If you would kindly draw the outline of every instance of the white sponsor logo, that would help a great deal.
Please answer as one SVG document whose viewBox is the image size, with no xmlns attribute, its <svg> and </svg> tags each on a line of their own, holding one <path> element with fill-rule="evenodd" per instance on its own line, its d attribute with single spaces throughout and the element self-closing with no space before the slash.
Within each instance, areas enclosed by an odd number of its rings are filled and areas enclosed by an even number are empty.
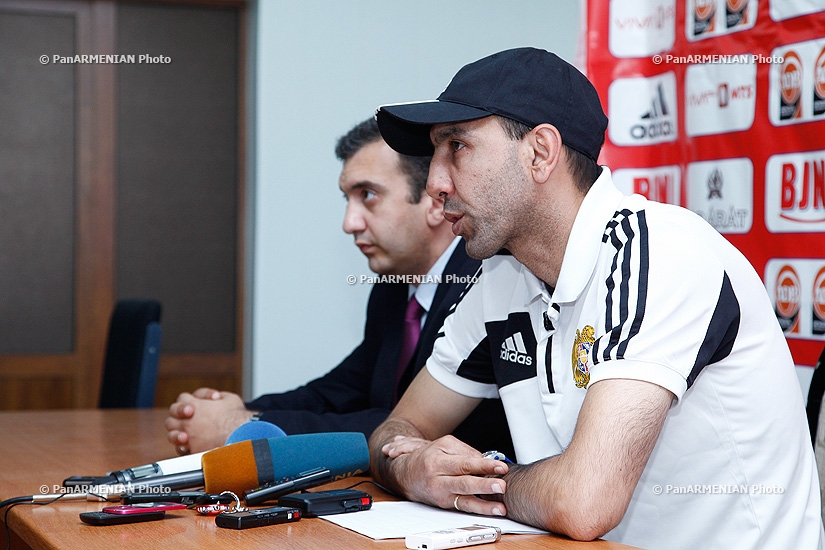
<svg viewBox="0 0 825 550">
<path fill-rule="evenodd" d="M 609 41 L 609 48 L 612 55 L 621 58 L 644 57 L 669 50 L 673 47 L 675 38 L 675 0 L 614 0 L 610 2 Z"/>
<path fill-rule="evenodd" d="M 825 109 L 822 101 L 816 98 L 816 90 L 825 92 L 825 87 L 822 83 L 825 79 L 823 56 L 825 52 L 825 37 L 820 39 L 780 46 L 771 52 L 772 57 L 783 58 L 784 64 L 771 64 L 769 73 L 768 112 L 770 121 L 775 127 L 821 120 L 825 117 Z"/>
<path fill-rule="evenodd" d="M 719 64 L 690 65 L 686 70 L 685 91 L 685 131 L 688 136 L 696 136 L 723 133 L 750 129 L 754 121 L 756 102 L 756 64 L 723 65 Z"/>
<path fill-rule="evenodd" d="M 769 2 L 769 11 L 771 19 L 775 21 L 781 21 L 799 16 L 806 15 L 822 11 L 825 11 L 825 0 L 783 0 L 779 1 L 773 1 Z"/>
<path fill-rule="evenodd" d="M 749 232 L 753 223 L 753 165 L 749 158 L 737 158 L 712 161 L 696 162 L 688 164 L 686 179 L 686 192 L 687 208 L 700 215 L 722 234 L 743 234 Z"/>
<path fill-rule="evenodd" d="M 674 72 L 668 72 L 650 78 L 638 77 L 614 80 L 609 87 L 608 100 L 611 123 L 608 127 L 610 139 L 617 145 L 645 145 L 664 142 L 674 141 L 678 138 L 676 81 Z"/>
<path fill-rule="evenodd" d="M 768 230 L 775 233 L 796 232 L 825 232 L 825 150 L 809 152 L 784 154 L 771 156 L 767 162 L 765 180 L 765 220 Z"/>
<path fill-rule="evenodd" d="M 614 183 L 624 194 L 640 194 L 651 200 L 659 202 L 680 205 L 681 201 L 680 194 L 681 172 L 677 165 L 648 168 L 638 168 L 618 169 L 612 173 Z"/>
</svg>

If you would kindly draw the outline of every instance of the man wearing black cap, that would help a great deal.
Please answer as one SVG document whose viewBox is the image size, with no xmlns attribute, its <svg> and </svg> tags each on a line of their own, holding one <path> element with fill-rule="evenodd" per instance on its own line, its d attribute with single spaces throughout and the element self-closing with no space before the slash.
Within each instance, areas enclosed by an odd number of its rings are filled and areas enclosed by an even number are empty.
<svg viewBox="0 0 825 550">
<path fill-rule="evenodd" d="M 597 161 L 607 124 L 596 91 L 582 74 L 550 52 L 524 47 L 492 55 L 462 68 L 437 101 L 381 106 L 376 115 L 385 142 L 403 154 L 433 154 L 427 192 L 444 200 L 444 215 L 467 242 L 467 254 L 483 260 L 482 275 L 447 319 L 433 354 L 389 418 L 371 436 L 372 470 L 377 480 L 413 500 L 479 514 L 503 515 L 581 540 L 602 537 L 646 548 L 822 548 L 823 542 L 818 480 L 793 362 L 760 278 L 741 254 L 699 217 L 681 208 L 622 195 Z M 500 397 L 507 413 L 518 465 L 492 459 L 447 434 L 485 397 Z"/>
</svg>

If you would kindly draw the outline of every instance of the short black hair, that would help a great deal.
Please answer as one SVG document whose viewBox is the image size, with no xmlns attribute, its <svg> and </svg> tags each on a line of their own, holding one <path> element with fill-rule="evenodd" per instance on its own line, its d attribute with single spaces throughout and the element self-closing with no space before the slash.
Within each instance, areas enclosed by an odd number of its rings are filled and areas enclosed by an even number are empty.
<svg viewBox="0 0 825 550">
<path fill-rule="evenodd" d="M 345 162 L 351 158 L 364 147 L 374 142 L 383 141 L 375 118 L 371 117 L 354 126 L 351 130 L 338 139 L 335 149 L 335 153 L 338 159 Z M 410 156 L 399 153 L 400 165 L 401 170 L 407 177 L 410 190 L 408 201 L 413 204 L 419 203 L 426 189 L 426 184 L 428 176 L 431 156 Z"/>
<path fill-rule="evenodd" d="M 580 191 L 586 193 L 601 173 L 601 168 L 596 161 L 585 154 L 562 143 L 567 157 L 567 162 L 568 168 L 573 176 Z M 525 124 L 506 117 L 496 116 L 508 137 L 516 141 L 521 140 L 532 128 Z"/>
</svg>

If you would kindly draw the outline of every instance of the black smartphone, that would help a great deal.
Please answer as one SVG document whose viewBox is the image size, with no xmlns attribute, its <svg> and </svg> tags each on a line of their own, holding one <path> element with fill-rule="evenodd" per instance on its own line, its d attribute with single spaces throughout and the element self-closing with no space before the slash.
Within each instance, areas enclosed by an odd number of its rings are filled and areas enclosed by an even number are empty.
<svg viewBox="0 0 825 550">
<path fill-rule="evenodd" d="M 127 514 L 115 514 L 99 511 L 101 512 L 85 512 L 79 514 L 81 521 L 91 525 L 113 525 L 162 520 L 166 516 L 164 511 Z"/>
</svg>

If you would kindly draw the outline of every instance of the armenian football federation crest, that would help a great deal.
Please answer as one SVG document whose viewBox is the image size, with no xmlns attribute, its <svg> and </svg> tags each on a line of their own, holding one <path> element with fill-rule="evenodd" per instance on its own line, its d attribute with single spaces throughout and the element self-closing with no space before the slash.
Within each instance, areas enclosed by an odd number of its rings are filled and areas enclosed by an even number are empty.
<svg viewBox="0 0 825 550">
<path fill-rule="evenodd" d="M 572 352 L 572 367 L 574 379 L 577 388 L 586 388 L 590 381 L 590 377 L 588 361 L 590 352 L 595 341 L 594 335 L 595 333 L 593 326 L 586 325 L 581 331 L 576 330 L 576 338 Z"/>
</svg>

